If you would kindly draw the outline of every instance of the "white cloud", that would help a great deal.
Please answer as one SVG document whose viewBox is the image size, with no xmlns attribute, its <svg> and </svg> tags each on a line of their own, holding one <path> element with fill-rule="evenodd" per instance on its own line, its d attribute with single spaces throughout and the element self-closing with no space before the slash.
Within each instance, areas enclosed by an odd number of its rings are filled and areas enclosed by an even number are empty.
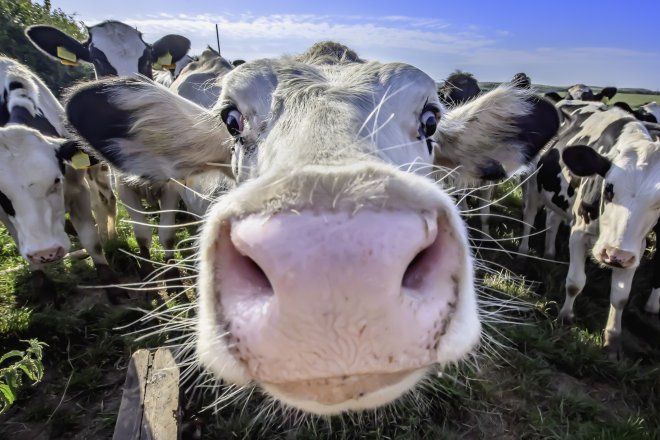
<svg viewBox="0 0 660 440">
<path fill-rule="evenodd" d="M 515 72 L 526 71 L 535 82 L 560 85 L 566 85 L 583 82 L 595 85 L 611 85 L 660 89 L 660 82 L 656 74 L 660 69 L 660 54 L 613 47 L 538 48 L 526 51 L 507 48 L 514 37 L 507 30 L 499 29 L 488 30 L 475 26 L 459 29 L 442 20 L 393 16 L 376 17 L 299 14 L 177 14 L 159 13 L 147 15 L 115 18 L 136 27 L 144 33 L 146 41 L 153 41 L 167 33 L 180 33 L 193 41 L 192 53 L 200 53 L 208 43 L 215 48 L 215 22 L 219 25 L 223 55 L 231 59 L 253 59 L 301 52 L 315 42 L 322 40 L 336 40 L 348 45 L 365 58 L 386 61 L 403 61 L 417 66 L 439 80 L 457 68 L 469 70 L 482 80 L 503 81 L 511 78 Z M 101 20 L 84 20 L 90 24 Z"/>
</svg>

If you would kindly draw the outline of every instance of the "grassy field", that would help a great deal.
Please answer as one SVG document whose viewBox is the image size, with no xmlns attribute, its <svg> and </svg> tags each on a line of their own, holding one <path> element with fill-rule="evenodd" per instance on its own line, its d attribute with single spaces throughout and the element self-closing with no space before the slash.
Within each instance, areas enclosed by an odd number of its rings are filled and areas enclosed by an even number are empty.
<svg viewBox="0 0 660 440">
<path fill-rule="evenodd" d="M 566 264 L 540 261 L 535 250 L 529 258 L 517 258 L 514 251 L 521 228 L 521 192 L 510 184 L 499 185 L 498 194 L 505 198 L 493 211 L 510 219 L 492 221 L 493 232 L 503 240 L 501 249 L 492 243 L 475 240 L 475 252 L 491 270 L 481 272 L 482 298 L 488 338 L 477 357 L 427 381 L 425 385 L 394 406 L 366 414 L 332 418 L 312 418 L 274 408 L 256 393 L 245 393 L 218 410 L 204 409 L 217 395 L 217 389 L 194 392 L 183 386 L 185 438 L 191 438 L 196 428 L 201 430 L 203 438 L 293 439 L 352 438 L 413 439 L 471 438 L 514 439 L 660 439 L 660 319 L 640 312 L 650 290 L 650 264 L 647 258 L 636 276 L 631 300 L 624 317 L 626 358 L 620 362 L 610 361 L 600 348 L 608 306 L 609 273 L 588 264 L 588 285 L 576 304 L 577 325 L 565 328 L 554 320 L 562 301 Z M 60 310 L 41 298 L 31 298 L 29 274 L 5 230 L 0 228 L 0 353 L 26 347 L 22 340 L 34 337 L 48 344 L 44 351 L 45 378 L 39 385 L 22 387 L 18 400 L 6 414 L 0 416 L 0 439 L 111 438 L 129 356 L 137 347 L 154 347 L 167 343 L 168 334 L 137 341 L 129 334 L 142 326 L 132 323 L 143 314 L 129 307 L 110 307 L 99 289 L 81 289 L 79 285 L 94 285 L 95 275 L 89 259 L 68 260 L 49 269 L 66 301 Z M 136 261 L 119 249 L 138 250 L 127 223 L 119 224 L 120 239 L 105 246 L 112 265 L 125 282 L 137 281 Z M 558 260 L 567 261 L 567 229 L 560 232 Z M 149 308 L 142 292 L 136 292 L 133 305 Z M 521 276 L 518 283 L 500 273 L 502 266 Z M 539 249 L 543 237 L 533 236 L 532 247 Z M 652 239 L 647 254 L 653 253 L 656 245 Z M 178 234 L 183 240 L 193 229 Z M 469 223 L 476 226 L 478 219 L 472 218 Z"/>
<path fill-rule="evenodd" d="M 612 103 L 616 102 L 621 101 L 628 103 L 631 107 L 636 108 L 644 104 L 655 101 L 656 102 L 660 102 L 660 95 L 649 95 L 637 94 L 621 93 L 617 93 L 612 100 Z"/>
</svg>

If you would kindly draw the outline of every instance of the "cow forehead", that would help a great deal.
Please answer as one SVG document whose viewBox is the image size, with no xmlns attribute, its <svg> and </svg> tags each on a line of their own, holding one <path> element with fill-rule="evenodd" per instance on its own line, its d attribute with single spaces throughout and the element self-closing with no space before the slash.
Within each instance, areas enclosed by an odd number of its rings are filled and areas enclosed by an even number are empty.
<svg viewBox="0 0 660 440">
<path fill-rule="evenodd" d="M 371 110 L 378 106 L 407 104 L 416 100 L 421 101 L 417 110 L 421 110 L 426 101 L 439 103 L 435 90 L 435 83 L 430 77 L 418 69 L 406 64 L 396 63 L 383 64 L 374 62 L 366 63 L 352 63 L 321 65 L 308 64 L 287 60 L 276 61 L 270 60 L 261 60 L 241 65 L 226 76 L 223 83 L 223 90 L 220 102 L 224 104 L 231 102 L 241 105 L 260 107 L 260 112 L 266 112 L 284 105 L 287 111 L 309 111 L 304 105 L 312 101 L 339 102 L 355 107 Z"/>
<path fill-rule="evenodd" d="M 55 152 L 54 146 L 32 130 L 17 126 L 0 128 L 0 180 L 22 182 L 26 181 L 35 182 L 42 180 L 50 181 L 52 176 L 59 175 L 60 171 Z"/>
<path fill-rule="evenodd" d="M 144 53 L 147 45 L 142 39 L 140 32 L 133 28 L 125 24 L 118 22 L 106 22 L 89 28 L 90 41 L 90 45 L 99 50 L 105 55 L 109 62 L 117 71 L 117 75 L 128 75 L 137 71 L 137 62 Z"/>
</svg>

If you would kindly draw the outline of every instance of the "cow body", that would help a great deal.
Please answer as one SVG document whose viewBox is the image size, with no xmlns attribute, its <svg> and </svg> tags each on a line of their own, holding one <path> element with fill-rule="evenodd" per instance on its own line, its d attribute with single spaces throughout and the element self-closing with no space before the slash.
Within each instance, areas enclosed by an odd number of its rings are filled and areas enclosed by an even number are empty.
<svg viewBox="0 0 660 440">
<path fill-rule="evenodd" d="M 448 113 L 439 101 L 434 80 L 412 66 L 361 61 L 352 51 L 336 43 L 320 43 L 301 56 L 246 62 L 223 77 L 221 97 L 209 112 L 158 86 L 134 80 L 107 81 L 80 87 L 66 105 L 69 121 L 97 152 L 128 172 L 150 179 L 182 178 L 223 164 L 236 166 L 221 169 L 240 183 L 211 206 L 200 238 L 197 331 L 197 356 L 204 367 L 222 380 L 239 385 L 255 383 L 276 399 L 306 412 L 325 414 L 377 407 L 393 400 L 414 386 L 427 372 L 460 359 L 478 343 L 480 333 L 466 230 L 453 200 L 428 176 L 438 163 L 453 164 L 469 178 L 482 178 L 495 159 L 508 174 L 525 165 L 556 131 L 559 119 L 553 106 L 520 89 L 500 88 Z M 90 117 L 88 109 L 101 106 L 109 110 L 102 121 Z"/>
<path fill-rule="evenodd" d="M 65 212 L 70 212 L 70 218 L 82 245 L 92 258 L 102 281 L 109 283 L 116 281 L 102 252 L 97 229 L 92 216 L 90 194 L 83 170 L 76 170 L 65 164 L 77 150 L 63 138 L 68 135 L 63 125 L 64 111 L 58 101 L 38 77 L 24 66 L 12 59 L 0 57 L 0 108 L 7 116 L 4 127 L 0 129 L 0 218 L 7 227 L 15 241 L 23 257 L 27 259 L 38 280 L 46 280 L 42 270 L 42 264 L 60 260 L 70 248 L 70 242 L 64 230 Z"/>
<path fill-rule="evenodd" d="M 609 108 L 605 105 L 580 101 L 563 101 L 559 106 L 565 120 L 553 145 L 540 159 L 538 173 L 532 181 L 535 185 L 530 192 L 541 198 L 540 206 L 548 207 L 548 217 L 566 220 L 572 225 L 569 244 L 570 264 L 566 284 L 566 300 L 560 312 L 561 319 L 570 320 L 573 316 L 573 302 L 586 283 L 584 268 L 585 258 L 590 248 L 594 259 L 602 265 L 612 268 L 611 309 L 606 329 L 605 344 L 618 352 L 618 337 L 621 332 L 621 314 L 629 295 L 632 279 L 645 247 L 645 237 L 657 223 L 660 208 L 660 144 L 650 133 L 646 125 L 618 107 Z M 649 312 L 658 313 L 658 283 L 654 281 L 653 292 L 646 306 Z M 549 254 L 547 247 L 554 247 L 555 231 L 546 242 L 546 254 L 554 255 L 554 251 Z M 534 211 L 525 213 L 525 223 L 532 224 Z M 603 165 L 600 169 L 587 168 L 593 163 Z"/>
<path fill-rule="evenodd" d="M 88 28 L 89 38 L 84 42 L 80 42 L 54 28 L 47 26 L 30 26 L 25 33 L 36 46 L 50 57 L 68 62 L 86 61 L 93 64 L 97 77 L 112 76 L 126 76 L 138 73 L 152 79 L 154 66 L 161 68 L 175 68 L 177 62 L 183 59 L 190 47 L 190 40 L 177 35 L 167 35 L 152 44 L 145 43 L 140 32 L 124 23 L 113 21 L 106 21 Z M 160 183 L 158 187 L 136 184 L 119 175 L 116 184 L 118 196 L 126 206 L 132 221 L 141 256 L 141 273 L 144 278 L 153 272 L 150 250 L 152 231 L 144 211 L 143 200 L 160 203 L 160 223 L 163 227 L 158 230 L 159 239 L 165 250 L 165 259 L 170 260 L 173 256 L 175 230 L 172 227 L 179 200 L 177 184 L 170 182 Z M 109 197 L 114 197 L 111 192 L 96 200 L 112 202 Z"/>
</svg>

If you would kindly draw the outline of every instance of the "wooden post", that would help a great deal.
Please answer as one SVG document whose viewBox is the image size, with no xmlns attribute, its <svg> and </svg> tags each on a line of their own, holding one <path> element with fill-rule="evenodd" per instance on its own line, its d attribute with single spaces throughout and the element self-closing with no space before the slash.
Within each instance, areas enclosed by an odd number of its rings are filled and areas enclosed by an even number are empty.
<svg viewBox="0 0 660 440">
<path fill-rule="evenodd" d="M 160 348 L 154 352 L 143 349 L 136 351 L 133 355 L 127 372 L 122 399 L 112 440 L 178 440 L 179 432 L 179 371 L 169 349 Z"/>
</svg>

